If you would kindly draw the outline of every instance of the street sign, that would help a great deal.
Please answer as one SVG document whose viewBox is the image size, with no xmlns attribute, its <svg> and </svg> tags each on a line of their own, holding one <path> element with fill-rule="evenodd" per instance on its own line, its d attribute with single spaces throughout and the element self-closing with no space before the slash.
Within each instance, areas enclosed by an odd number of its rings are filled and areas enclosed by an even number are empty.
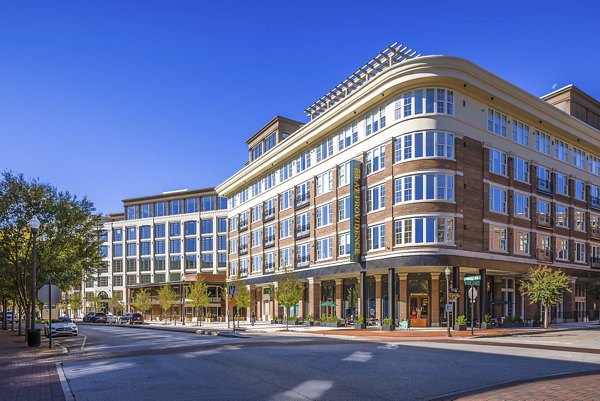
<svg viewBox="0 0 600 401">
<path fill-rule="evenodd" d="M 448 312 L 453 312 L 453 305 L 451 304 L 446 304 L 446 308 L 445 311 Z"/>
<path fill-rule="evenodd" d="M 38 300 L 44 304 L 48 304 L 52 300 L 53 307 L 59 300 L 60 302 L 62 292 L 59 288 L 54 285 L 50 285 L 46 284 L 39 289 L 37 293 Z"/>
<path fill-rule="evenodd" d="M 231 297 L 235 297 L 237 293 L 237 286 L 233 284 L 230 284 L 228 288 L 228 292 L 230 296 Z"/>
<path fill-rule="evenodd" d="M 448 295 L 450 299 L 455 298 L 460 298 L 460 294 L 458 293 L 449 293 Z"/>
<path fill-rule="evenodd" d="M 230 300 L 229 303 L 232 307 L 235 307 L 237 303 L 237 300 L 234 298 Z"/>
<path fill-rule="evenodd" d="M 477 298 L 478 293 L 476 289 L 477 288 L 471 287 L 468 291 L 468 295 L 469 299 L 473 300 Z"/>
<path fill-rule="evenodd" d="M 469 283 L 475 281 L 479 282 L 480 280 L 481 282 L 481 276 L 479 275 L 475 275 L 477 276 L 468 276 L 464 277 L 464 281 L 465 283 Z"/>
</svg>

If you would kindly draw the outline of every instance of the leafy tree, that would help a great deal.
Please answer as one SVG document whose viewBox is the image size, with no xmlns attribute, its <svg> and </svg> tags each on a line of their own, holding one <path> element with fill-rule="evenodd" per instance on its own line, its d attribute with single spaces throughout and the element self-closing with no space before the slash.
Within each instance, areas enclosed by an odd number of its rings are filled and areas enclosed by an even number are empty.
<svg viewBox="0 0 600 401">
<path fill-rule="evenodd" d="M 87 306 L 92 308 L 95 312 L 99 309 L 100 301 L 101 303 L 101 298 L 96 294 L 91 294 L 86 297 Z"/>
<path fill-rule="evenodd" d="M 27 180 L 22 176 L 6 170 L 0 176 L 0 280 L 7 282 L 14 290 L 16 302 L 29 314 L 31 310 L 31 263 L 33 239 L 29 226 L 29 222 L 33 216 L 37 216 L 41 223 L 37 238 L 37 283 L 48 283 L 51 275 L 52 283 L 63 289 L 76 287 L 87 274 L 96 272 L 102 264 L 99 249 L 101 242 L 99 238 L 100 217 L 94 213 L 94 204 L 85 198 L 80 199 L 68 192 L 59 191 L 52 185 L 35 180 Z"/>
<path fill-rule="evenodd" d="M 297 304 L 302 299 L 304 290 L 304 286 L 295 273 L 286 268 L 282 274 L 278 278 L 278 284 L 275 295 L 278 303 L 284 307 L 286 324 L 286 330 L 289 330 L 289 324 L 288 320 L 289 312 L 289 308 Z"/>
<path fill-rule="evenodd" d="M 112 312 L 117 314 L 123 311 L 124 309 L 124 305 L 122 301 L 117 298 L 112 297 L 109 301 L 109 306 Z"/>
<path fill-rule="evenodd" d="M 166 311 L 172 307 L 177 297 L 176 293 L 174 291 L 170 285 L 166 284 L 159 288 L 157 296 L 159 305 L 160 305 L 164 316 L 166 319 Z"/>
<path fill-rule="evenodd" d="M 145 312 L 149 310 L 152 306 L 150 294 L 148 293 L 147 289 L 143 289 L 138 291 L 135 295 L 134 302 L 133 300 L 132 305 L 135 310 L 139 311 L 145 314 Z"/>
<path fill-rule="evenodd" d="M 209 304 L 208 289 L 207 285 L 200 274 L 196 274 L 196 280 L 188 289 L 188 297 L 192 306 L 196 307 L 197 326 L 200 321 L 198 310 L 200 308 L 202 308 L 202 317 L 204 317 L 204 308 Z"/>
<path fill-rule="evenodd" d="M 529 298 L 531 304 L 538 303 L 542 304 L 544 308 L 544 327 L 548 329 L 549 311 L 551 305 L 555 305 L 564 292 L 569 291 L 569 277 L 561 270 L 548 267 L 543 264 L 535 268 L 530 268 L 528 272 L 528 278 L 521 281 L 520 291 Z"/>
<path fill-rule="evenodd" d="M 72 318 L 73 317 L 74 317 L 77 312 L 81 307 L 82 302 L 80 293 L 76 292 L 72 294 L 71 294 L 69 299 L 68 300 L 68 304 L 73 314 Z"/>
</svg>

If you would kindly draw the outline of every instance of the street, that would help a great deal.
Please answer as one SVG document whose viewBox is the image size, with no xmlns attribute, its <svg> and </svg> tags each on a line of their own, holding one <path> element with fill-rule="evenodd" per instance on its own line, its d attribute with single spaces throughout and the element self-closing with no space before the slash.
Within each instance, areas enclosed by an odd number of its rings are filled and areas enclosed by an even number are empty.
<svg viewBox="0 0 600 401">
<path fill-rule="evenodd" d="M 434 398 L 513 381 L 567 373 L 591 371 L 600 369 L 600 354 L 490 345 L 476 345 L 468 342 L 420 341 L 386 343 L 348 340 L 307 335 L 254 335 L 241 339 L 98 325 L 80 325 L 80 337 L 57 340 L 69 349 L 69 358 L 65 358 L 62 366 L 71 391 L 77 401 L 114 399 L 127 400 L 297 400 L 302 399 L 325 400 L 375 400 L 388 399 L 417 400 Z"/>
</svg>

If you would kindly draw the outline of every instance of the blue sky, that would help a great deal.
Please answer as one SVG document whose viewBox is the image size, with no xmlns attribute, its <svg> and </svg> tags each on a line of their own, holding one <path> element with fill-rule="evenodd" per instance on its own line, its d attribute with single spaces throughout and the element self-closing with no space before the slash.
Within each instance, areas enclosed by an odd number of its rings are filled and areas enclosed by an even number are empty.
<svg viewBox="0 0 600 401">
<path fill-rule="evenodd" d="M 571 82 L 600 100 L 600 21 L 600 6 L 593 1 L 563 2 L 543 1 L 465 2 L 423 2 L 283 1 L 119 1 L 60 1 L 0 2 L 0 170 L 8 169 L 41 179 L 80 196 L 87 195 L 102 214 L 122 210 L 122 199 L 178 189 L 215 186 L 242 166 L 247 158 L 246 139 L 276 114 L 307 122 L 302 110 L 382 49 L 396 41 L 407 44 L 423 54 L 443 54 L 464 57 L 539 97 Z"/>
</svg>

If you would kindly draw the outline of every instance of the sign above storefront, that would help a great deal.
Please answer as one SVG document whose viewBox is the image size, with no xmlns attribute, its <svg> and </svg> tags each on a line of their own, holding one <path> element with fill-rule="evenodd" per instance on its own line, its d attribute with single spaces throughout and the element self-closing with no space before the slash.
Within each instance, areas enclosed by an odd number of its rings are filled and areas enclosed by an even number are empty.
<svg viewBox="0 0 600 401">
<path fill-rule="evenodd" d="M 360 162 L 356 160 L 352 160 L 350 163 L 350 172 L 351 176 L 350 189 L 350 200 L 351 204 L 350 223 L 350 260 L 353 262 L 360 262 L 362 245 L 361 236 L 361 186 L 362 166 Z"/>
</svg>

